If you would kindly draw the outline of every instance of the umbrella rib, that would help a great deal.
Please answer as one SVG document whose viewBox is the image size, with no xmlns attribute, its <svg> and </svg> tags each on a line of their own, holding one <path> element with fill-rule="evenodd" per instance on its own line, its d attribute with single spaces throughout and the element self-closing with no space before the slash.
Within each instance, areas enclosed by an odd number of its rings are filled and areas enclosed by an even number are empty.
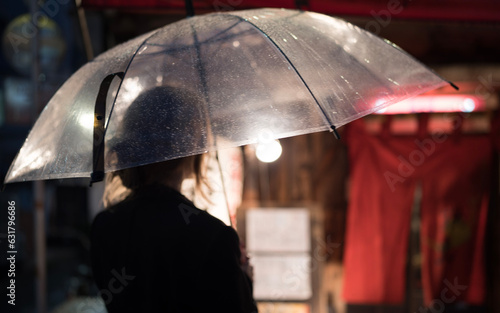
<svg viewBox="0 0 500 313">
<path fill-rule="evenodd" d="M 200 76 L 200 81 L 202 86 L 204 99 L 206 104 L 210 103 L 209 102 L 208 91 L 207 83 L 205 77 L 205 69 L 201 61 L 200 43 L 196 32 L 194 27 L 191 22 L 191 27 L 196 55 L 197 62 L 197 66 Z M 215 146 L 215 140 L 212 136 L 211 125 L 211 118 L 210 113 L 204 105 L 202 110 L 207 120 L 207 140 L 211 141 L 213 140 Z"/>
<path fill-rule="evenodd" d="M 291 66 L 313 98 L 327 122 L 336 139 L 341 139 L 337 131 L 335 126 L 328 115 L 325 110 L 320 104 L 316 97 L 304 79 L 295 66 L 288 57 L 272 38 L 271 38 L 259 27 L 253 23 L 248 20 L 236 15 L 232 15 L 239 19 L 248 23 L 265 36 L 276 48 Z"/>
<path fill-rule="evenodd" d="M 207 106 L 209 102 L 208 92 L 208 88 L 207 83 L 205 77 L 205 69 L 202 62 L 200 48 L 201 43 L 199 42 L 197 34 L 195 28 L 191 22 L 191 27 L 193 35 L 193 38 L 196 50 L 197 66 L 200 73 L 200 78 L 203 90 L 206 105 L 203 106 L 206 117 L 207 123 L 207 140 L 210 138 L 212 141 L 215 148 L 217 148 L 216 138 L 212 131 L 212 127 L 211 122 L 212 120 L 210 112 Z M 217 149 L 215 149 L 216 156 L 216 160 L 218 165 L 222 186 L 226 206 L 230 224 L 232 225 L 228 195 L 226 190 L 224 181 L 224 177 Z M 231 27 L 231 28 L 238 24 L 237 23 Z M 217 36 L 222 33 L 221 31 Z"/>
</svg>

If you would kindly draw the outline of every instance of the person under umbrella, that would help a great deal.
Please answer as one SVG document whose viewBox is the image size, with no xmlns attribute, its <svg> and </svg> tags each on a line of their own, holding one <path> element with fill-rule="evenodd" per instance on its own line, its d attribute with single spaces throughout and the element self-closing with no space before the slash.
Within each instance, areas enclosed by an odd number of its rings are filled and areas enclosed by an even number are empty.
<svg viewBox="0 0 500 313">
<path fill-rule="evenodd" d="M 130 192 L 125 198 L 97 215 L 92 225 L 91 240 L 91 259 L 95 280 L 109 313 L 121 312 L 257 312 L 250 280 L 240 267 L 240 252 L 238 235 L 232 228 L 198 208 L 180 193 L 181 182 L 186 178 L 195 176 L 198 188 L 203 183 L 204 155 L 196 155 L 124 169 L 109 174 L 107 182 L 119 180 Z M 198 98 L 186 90 L 165 86 L 153 88 L 140 94 L 125 114 L 118 131 L 121 137 L 126 136 L 128 140 L 116 145 L 107 153 L 109 158 L 118 162 L 128 154 L 129 149 L 136 149 L 136 145 L 142 145 L 144 160 L 163 149 L 176 149 L 178 141 L 190 142 L 194 145 L 201 145 L 206 135 L 201 132 L 198 122 L 204 114 L 199 108 L 203 99 Z M 156 134 L 159 128 L 168 128 L 172 133 L 171 140 L 160 139 Z M 175 133 L 184 128 L 190 128 L 192 136 L 188 138 L 175 138 Z M 104 195 L 111 195 L 119 189 L 108 187 Z"/>
</svg>

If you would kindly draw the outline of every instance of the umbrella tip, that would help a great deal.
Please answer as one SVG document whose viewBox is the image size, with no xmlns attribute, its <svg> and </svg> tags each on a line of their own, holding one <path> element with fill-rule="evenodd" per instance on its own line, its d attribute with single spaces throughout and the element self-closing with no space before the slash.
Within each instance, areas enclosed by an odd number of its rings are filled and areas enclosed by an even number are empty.
<svg viewBox="0 0 500 313">
<path fill-rule="evenodd" d="M 102 171 L 95 171 L 91 173 L 90 181 L 89 186 L 90 187 L 92 187 L 93 183 L 99 182 L 104 180 L 104 172 Z"/>
<path fill-rule="evenodd" d="M 452 86 L 455 90 L 459 90 L 459 87 L 452 82 L 450 81 L 447 82 L 450 84 L 451 88 Z"/>
<path fill-rule="evenodd" d="M 334 135 L 337 140 L 340 140 L 341 137 L 340 136 L 336 129 L 337 128 L 333 125 L 331 125 L 331 131 Z"/>
</svg>

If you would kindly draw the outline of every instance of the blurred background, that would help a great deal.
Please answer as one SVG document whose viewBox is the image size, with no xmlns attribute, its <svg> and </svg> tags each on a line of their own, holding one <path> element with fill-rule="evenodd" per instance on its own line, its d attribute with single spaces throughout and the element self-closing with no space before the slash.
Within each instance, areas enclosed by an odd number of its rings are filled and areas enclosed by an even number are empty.
<svg viewBox="0 0 500 313">
<path fill-rule="evenodd" d="M 393 42 L 458 86 L 459 91 L 446 87 L 410 100 L 339 128 L 340 141 L 328 133 L 319 133 L 280 140 L 280 148 L 247 146 L 222 152 L 230 211 L 220 207 L 221 199 L 200 205 L 227 223 L 231 220 L 247 247 L 253 269 L 255 296 L 262 312 L 500 312 L 500 270 L 499 159 L 500 23 L 500 2 L 495 0 L 468 1 L 464 0 L 293 0 L 212 0 L 193 2 L 196 14 L 262 7 L 298 8 L 337 16 Z M 0 2 L 0 33 L 3 39 L 0 60 L 0 177 L 4 177 L 12 161 L 45 104 L 68 77 L 94 56 L 124 41 L 185 17 L 184 1 L 170 0 L 35 0 Z M 102 183 L 89 187 L 89 179 L 48 180 L 42 184 L 16 183 L 7 185 L 0 194 L 0 280 L 3 291 L 8 284 L 7 237 L 7 200 L 16 202 L 16 307 L 9 306 L 5 295 L 0 302 L 0 312 L 100 312 L 102 307 L 90 268 L 88 234 L 93 217 L 101 209 Z M 33 72 L 33 38 L 38 37 L 39 71 Z M 277 159 L 262 154 L 263 149 L 281 152 Z M 221 175 L 211 172 L 214 181 Z"/>
</svg>

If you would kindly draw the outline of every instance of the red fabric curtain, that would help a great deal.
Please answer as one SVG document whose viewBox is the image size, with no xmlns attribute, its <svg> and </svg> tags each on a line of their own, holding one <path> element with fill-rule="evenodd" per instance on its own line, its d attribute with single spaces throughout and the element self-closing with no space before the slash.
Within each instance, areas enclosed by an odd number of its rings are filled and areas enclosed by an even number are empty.
<svg viewBox="0 0 500 313">
<path fill-rule="evenodd" d="M 459 301 L 464 301 L 471 304 L 483 304 L 485 293 L 483 247 L 489 191 L 492 148 L 490 137 L 486 135 L 463 136 L 458 134 L 449 135 L 397 136 L 385 134 L 373 135 L 366 133 L 363 121 L 359 120 L 347 126 L 345 137 L 349 147 L 350 175 L 350 192 L 347 222 L 344 268 L 344 298 L 348 303 L 367 304 L 402 304 L 405 298 L 407 257 L 411 211 L 414 201 L 416 183 L 421 186 L 420 216 L 421 220 L 420 237 L 422 258 L 422 281 L 426 305 L 434 300 L 441 300 L 444 304 Z"/>
</svg>

